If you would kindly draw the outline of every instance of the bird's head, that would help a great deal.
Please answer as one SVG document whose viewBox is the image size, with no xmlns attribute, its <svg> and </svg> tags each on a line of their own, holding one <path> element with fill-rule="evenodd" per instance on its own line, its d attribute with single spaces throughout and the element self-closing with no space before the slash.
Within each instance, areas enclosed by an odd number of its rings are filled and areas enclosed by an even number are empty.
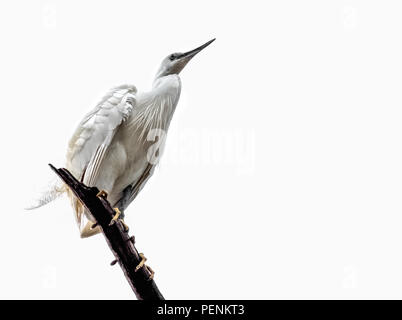
<svg viewBox="0 0 402 320">
<path fill-rule="evenodd" d="M 198 53 L 214 41 L 216 40 L 214 38 L 206 43 L 197 48 L 192 50 L 185 53 L 173 53 L 168 56 L 163 60 L 159 69 L 156 75 L 156 78 L 160 78 L 168 75 L 175 74 L 179 74 L 190 60 Z"/>
</svg>

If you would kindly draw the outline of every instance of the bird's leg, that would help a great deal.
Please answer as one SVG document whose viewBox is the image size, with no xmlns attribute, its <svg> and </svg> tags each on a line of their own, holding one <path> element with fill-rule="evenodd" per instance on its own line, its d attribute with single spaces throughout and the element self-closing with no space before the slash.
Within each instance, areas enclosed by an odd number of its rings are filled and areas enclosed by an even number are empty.
<svg viewBox="0 0 402 320">
<path fill-rule="evenodd" d="M 125 229 L 126 232 L 130 231 L 129 230 L 129 229 L 128 225 L 124 222 L 123 218 L 121 218 L 120 221 Z"/>
<path fill-rule="evenodd" d="M 122 223 L 125 229 L 126 232 L 127 230 L 128 232 L 129 228 L 125 223 L 123 219 L 124 215 L 119 209 L 118 207 L 115 207 L 114 210 L 116 213 L 112 219 L 109 225 L 111 226 L 112 225 L 118 220 L 120 220 Z M 98 192 L 97 197 L 101 197 L 105 199 L 106 199 L 108 194 L 105 190 L 102 190 Z M 91 227 L 91 229 L 95 228 L 97 225 L 97 223 L 94 223 Z M 121 219 L 120 217 L 121 215 Z"/>
<path fill-rule="evenodd" d="M 129 230 L 129 228 L 127 224 L 125 223 L 124 218 L 125 217 L 124 210 L 122 209 L 120 217 L 120 221 L 121 221 L 123 226 L 124 226 L 126 232 L 130 231 Z"/>
</svg>

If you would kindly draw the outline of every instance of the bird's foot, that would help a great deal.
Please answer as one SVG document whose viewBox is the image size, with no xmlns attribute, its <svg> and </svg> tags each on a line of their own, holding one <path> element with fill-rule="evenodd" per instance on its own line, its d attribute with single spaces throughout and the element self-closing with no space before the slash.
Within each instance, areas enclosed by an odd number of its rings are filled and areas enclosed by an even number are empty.
<svg viewBox="0 0 402 320">
<path fill-rule="evenodd" d="M 121 212 L 117 207 L 113 209 L 116 213 L 109 224 L 109 226 L 112 226 L 114 224 L 119 220 L 122 224 L 125 230 L 125 232 L 127 232 L 129 231 L 129 227 L 128 226 L 124 221 L 123 219 L 119 218 L 121 214 Z"/>
<path fill-rule="evenodd" d="M 135 271 L 136 272 L 144 266 L 146 261 L 147 261 L 147 258 L 145 257 L 143 253 L 139 253 L 139 255 L 141 258 L 142 259 L 138 265 L 136 266 Z"/>
<path fill-rule="evenodd" d="M 149 273 L 150 274 L 147 280 L 149 281 L 153 279 L 155 273 L 152 269 L 152 268 L 146 265 L 145 264 L 145 263 L 147 260 L 143 253 L 139 253 L 139 255 L 141 258 L 142 259 L 138 265 L 136 266 L 135 271 L 136 272 L 142 268 L 145 267 L 146 269 Z"/>
<path fill-rule="evenodd" d="M 121 211 L 116 207 L 117 208 L 114 208 L 115 213 L 116 212 L 111 221 L 109 224 L 109 226 L 111 226 L 118 220 L 120 215 L 121 215 Z"/>
<path fill-rule="evenodd" d="M 99 197 L 101 197 L 105 199 L 107 198 L 108 194 L 105 190 L 102 190 L 98 192 L 96 196 Z"/>
<path fill-rule="evenodd" d="M 95 229 L 98 225 L 98 223 L 96 222 L 94 223 L 90 226 L 90 230 L 91 230 Z"/>
<path fill-rule="evenodd" d="M 128 232 L 129 231 L 129 227 L 128 226 L 124 221 L 123 219 L 120 219 L 120 221 L 122 224 L 125 230 L 125 232 Z"/>
<path fill-rule="evenodd" d="M 152 280 L 154 277 L 155 272 L 154 271 L 151 267 L 147 266 L 146 267 L 150 273 L 150 275 L 148 279 L 148 281 Z"/>
</svg>

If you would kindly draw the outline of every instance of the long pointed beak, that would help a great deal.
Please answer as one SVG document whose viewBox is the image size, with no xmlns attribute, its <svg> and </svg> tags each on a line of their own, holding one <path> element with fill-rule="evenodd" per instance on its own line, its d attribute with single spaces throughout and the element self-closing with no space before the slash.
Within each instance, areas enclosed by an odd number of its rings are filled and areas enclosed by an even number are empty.
<svg viewBox="0 0 402 320">
<path fill-rule="evenodd" d="M 209 41 L 197 48 L 182 54 L 179 58 L 178 56 L 179 59 L 184 58 L 185 58 L 189 59 L 193 57 L 202 50 L 211 44 L 217 38 L 215 38 Z"/>
</svg>

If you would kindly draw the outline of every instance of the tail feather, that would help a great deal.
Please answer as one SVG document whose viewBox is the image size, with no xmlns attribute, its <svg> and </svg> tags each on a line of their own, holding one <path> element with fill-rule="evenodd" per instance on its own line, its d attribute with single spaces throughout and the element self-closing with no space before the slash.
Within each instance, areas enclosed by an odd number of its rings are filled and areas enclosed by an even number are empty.
<svg viewBox="0 0 402 320">
<path fill-rule="evenodd" d="M 66 191 L 67 195 L 70 199 L 73 210 L 74 211 L 77 224 L 80 230 L 82 229 L 84 223 L 83 218 L 84 216 L 85 218 L 85 208 L 83 204 L 81 202 L 73 193 L 70 188 L 66 188 Z"/>
<path fill-rule="evenodd" d="M 31 210 L 36 209 L 45 205 L 51 202 L 56 199 L 63 194 L 66 190 L 66 189 L 65 185 L 58 181 L 56 181 L 48 187 L 48 189 L 41 194 L 33 203 L 33 204 L 25 208 L 27 210 Z"/>
<path fill-rule="evenodd" d="M 46 205 L 59 197 L 65 193 L 70 200 L 74 211 L 77 224 L 80 230 L 83 230 L 85 225 L 88 221 L 85 214 L 86 210 L 84 206 L 81 202 L 66 185 L 62 182 L 58 180 L 53 180 L 48 186 L 33 203 L 25 208 L 25 210 L 31 210 L 39 208 Z M 88 236 L 85 232 L 83 237 L 87 237 L 95 233 L 91 231 Z M 85 229 L 88 232 L 89 231 Z"/>
</svg>

